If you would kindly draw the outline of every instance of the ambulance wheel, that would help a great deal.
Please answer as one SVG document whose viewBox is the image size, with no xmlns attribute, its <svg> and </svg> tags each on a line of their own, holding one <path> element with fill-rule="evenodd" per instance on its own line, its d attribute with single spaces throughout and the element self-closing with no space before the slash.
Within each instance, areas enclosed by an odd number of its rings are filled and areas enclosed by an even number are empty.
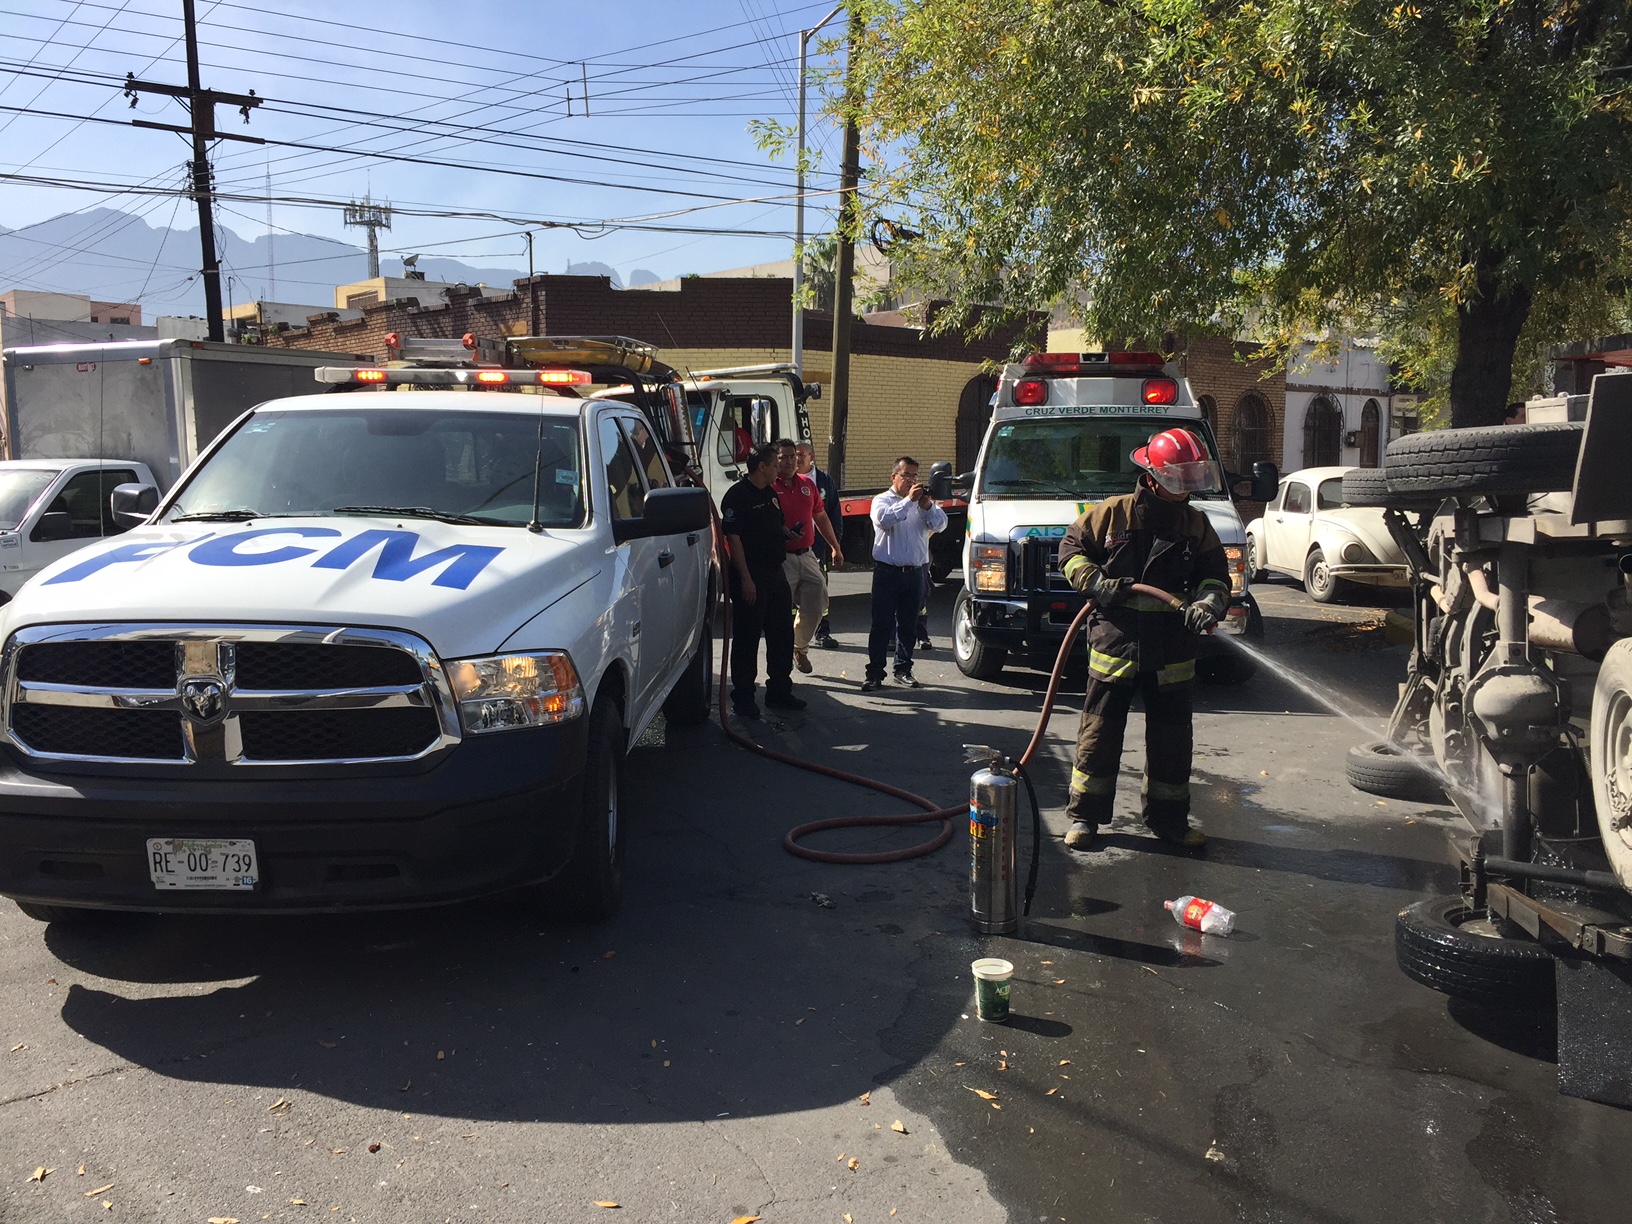
<svg viewBox="0 0 1632 1224">
<path fill-rule="evenodd" d="M 664 701 L 663 712 L 667 721 L 675 726 L 698 726 L 708 721 L 711 710 L 713 667 L 713 639 L 710 624 L 702 625 L 701 638 L 687 666 Z"/>
<path fill-rule="evenodd" d="M 986 681 L 996 680 L 1001 674 L 1007 661 L 1007 650 L 984 646 L 975 635 L 973 621 L 973 600 L 966 588 L 958 596 L 954 606 L 953 627 L 953 641 L 955 660 L 960 671 L 970 678 Z"/>
<path fill-rule="evenodd" d="M 617 704 L 604 696 L 597 700 L 591 712 L 585 765 L 579 802 L 579 826 L 573 856 L 564 869 L 544 885 L 540 900 L 553 916 L 576 921 L 600 921 L 611 917 L 620 905 L 623 888 L 626 837 L 620 808 L 625 756 L 626 733 Z"/>
</svg>

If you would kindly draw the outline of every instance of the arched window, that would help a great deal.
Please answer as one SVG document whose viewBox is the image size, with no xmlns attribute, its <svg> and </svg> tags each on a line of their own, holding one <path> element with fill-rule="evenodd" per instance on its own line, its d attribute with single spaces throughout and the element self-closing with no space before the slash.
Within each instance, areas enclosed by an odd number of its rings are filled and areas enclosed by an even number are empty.
<svg viewBox="0 0 1632 1224">
<path fill-rule="evenodd" d="M 1250 475 L 1254 463 L 1271 461 L 1273 456 L 1271 435 L 1272 420 L 1269 408 L 1263 397 L 1255 392 L 1247 392 L 1237 402 L 1234 409 L 1232 435 L 1233 466 L 1235 471 L 1244 475 Z"/>
<path fill-rule="evenodd" d="M 1213 396 L 1204 394 L 1199 396 L 1197 402 L 1204 421 L 1216 439 L 1218 432 L 1218 412 L 1217 403 Z"/>
<path fill-rule="evenodd" d="M 956 474 L 971 472 L 975 467 L 980 446 L 992 414 L 991 398 L 996 389 L 997 379 L 982 374 L 970 380 L 961 393 L 957 411 L 955 444 Z"/>
<path fill-rule="evenodd" d="M 1306 412 L 1304 426 L 1303 467 L 1335 466 L 1341 463 L 1342 423 L 1341 407 L 1330 396 L 1320 395 L 1311 401 Z"/>
<path fill-rule="evenodd" d="M 1362 410 L 1360 435 L 1359 458 L 1360 466 L 1370 468 L 1379 467 L 1381 410 L 1377 400 L 1367 400 Z"/>
</svg>

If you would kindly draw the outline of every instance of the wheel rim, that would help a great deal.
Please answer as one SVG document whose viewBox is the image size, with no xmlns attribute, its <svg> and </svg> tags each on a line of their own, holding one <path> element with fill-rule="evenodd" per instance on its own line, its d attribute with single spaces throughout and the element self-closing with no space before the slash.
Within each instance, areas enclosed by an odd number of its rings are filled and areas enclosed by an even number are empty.
<svg viewBox="0 0 1632 1224">
<path fill-rule="evenodd" d="M 1323 594 L 1328 590 L 1331 579 L 1330 568 L 1322 554 L 1317 554 L 1311 561 L 1309 568 L 1309 578 L 1308 585 L 1312 593 L 1319 592 Z"/>
<path fill-rule="evenodd" d="M 958 658 L 966 661 L 972 657 L 975 645 L 972 622 L 971 600 L 966 597 L 958 602 L 954 625 L 954 646 Z"/>
<path fill-rule="evenodd" d="M 1632 823 L 1632 696 L 1623 690 L 1616 693 L 1610 702 L 1605 720 L 1604 756 L 1607 765 L 1606 778 L 1609 800 L 1613 809 L 1612 826 L 1621 828 L 1623 839 Z"/>
<path fill-rule="evenodd" d="M 1258 568 L 1256 562 L 1256 545 L 1253 538 L 1248 536 L 1245 547 L 1245 564 L 1247 575 L 1250 579 L 1257 572 Z"/>
</svg>

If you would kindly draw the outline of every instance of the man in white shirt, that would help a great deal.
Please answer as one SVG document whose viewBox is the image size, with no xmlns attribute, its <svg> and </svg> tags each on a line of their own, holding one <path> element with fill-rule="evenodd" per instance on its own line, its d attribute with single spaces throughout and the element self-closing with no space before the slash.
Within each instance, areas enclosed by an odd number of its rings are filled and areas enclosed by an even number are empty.
<svg viewBox="0 0 1632 1224">
<path fill-rule="evenodd" d="M 884 679 L 886 654 L 892 633 L 895 639 L 894 676 L 897 683 L 910 688 L 921 687 L 912 674 L 912 652 L 928 563 L 930 535 L 947 527 L 947 516 L 918 480 L 918 463 L 905 455 L 894 466 L 890 487 L 873 498 L 870 515 L 875 529 L 871 627 L 869 637 L 869 655 L 862 692 L 879 689 Z"/>
</svg>

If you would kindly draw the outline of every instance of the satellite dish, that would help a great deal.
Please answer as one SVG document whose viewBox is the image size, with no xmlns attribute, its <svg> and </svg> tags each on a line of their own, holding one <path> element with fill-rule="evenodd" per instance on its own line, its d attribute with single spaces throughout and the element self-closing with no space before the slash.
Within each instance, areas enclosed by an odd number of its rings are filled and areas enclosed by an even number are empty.
<svg viewBox="0 0 1632 1224">
<path fill-rule="evenodd" d="M 402 261 L 404 268 L 414 268 L 417 264 L 418 259 L 422 256 L 418 254 L 415 254 L 403 257 Z"/>
</svg>

